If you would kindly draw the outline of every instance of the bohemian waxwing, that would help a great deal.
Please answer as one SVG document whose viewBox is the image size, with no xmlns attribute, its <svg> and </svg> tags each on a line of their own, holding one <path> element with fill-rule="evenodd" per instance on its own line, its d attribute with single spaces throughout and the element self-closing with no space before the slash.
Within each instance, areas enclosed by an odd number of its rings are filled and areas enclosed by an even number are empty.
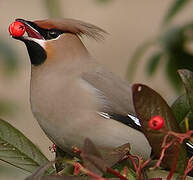
<svg viewBox="0 0 193 180">
<path fill-rule="evenodd" d="M 85 35 L 91 38 L 98 39 L 102 38 L 105 31 L 93 25 L 81 21 L 70 19 L 52 19 L 40 20 L 32 22 L 21 19 L 15 20 L 21 22 L 25 25 L 28 36 L 14 37 L 24 42 L 27 48 L 31 62 L 31 78 L 30 99 L 32 111 L 35 117 L 46 134 L 55 144 L 65 151 L 71 153 L 73 145 L 81 149 L 85 138 L 90 138 L 98 148 L 105 152 L 124 144 L 130 143 L 132 153 L 139 155 L 146 159 L 151 155 L 151 148 L 147 140 L 141 131 L 139 124 L 134 117 L 135 113 L 132 100 L 131 89 L 126 81 L 122 80 L 99 64 L 93 59 L 80 39 L 80 36 Z"/>
</svg>

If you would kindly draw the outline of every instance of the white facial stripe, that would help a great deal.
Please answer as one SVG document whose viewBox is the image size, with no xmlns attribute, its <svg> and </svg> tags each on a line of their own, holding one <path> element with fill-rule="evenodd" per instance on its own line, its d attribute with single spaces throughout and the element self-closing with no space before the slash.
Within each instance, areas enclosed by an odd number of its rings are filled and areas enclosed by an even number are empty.
<svg viewBox="0 0 193 180">
<path fill-rule="evenodd" d="M 45 48 L 45 46 L 46 40 L 33 38 L 31 37 L 24 37 L 25 39 L 33 41 L 37 43 L 43 48 Z"/>
<path fill-rule="evenodd" d="M 56 40 L 60 38 L 61 34 L 59 36 L 53 39 L 48 40 L 46 41 L 51 41 Z"/>
<path fill-rule="evenodd" d="M 24 37 L 25 39 L 33 41 L 37 43 L 43 48 L 45 48 L 45 43 L 50 41 L 54 41 L 60 38 L 61 35 L 60 34 L 57 38 L 48 40 L 40 39 L 30 37 L 26 36 Z"/>
</svg>

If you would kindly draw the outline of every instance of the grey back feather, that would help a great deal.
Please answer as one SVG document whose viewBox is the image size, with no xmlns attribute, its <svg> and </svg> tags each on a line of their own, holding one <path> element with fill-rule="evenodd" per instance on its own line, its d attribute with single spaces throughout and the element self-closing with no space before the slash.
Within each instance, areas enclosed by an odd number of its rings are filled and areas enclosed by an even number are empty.
<svg viewBox="0 0 193 180">
<path fill-rule="evenodd" d="M 112 73 L 108 71 L 106 71 L 101 67 L 100 66 L 93 71 L 89 72 L 89 71 L 82 74 L 82 79 L 84 80 L 96 89 L 98 90 L 99 94 L 98 98 L 100 99 L 103 105 L 100 110 L 102 112 L 113 114 L 117 114 L 121 115 L 126 116 L 129 114 L 135 115 L 135 111 L 133 105 L 131 90 L 131 88 L 126 81 L 121 80 L 120 78 L 116 76 Z"/>
</svg>

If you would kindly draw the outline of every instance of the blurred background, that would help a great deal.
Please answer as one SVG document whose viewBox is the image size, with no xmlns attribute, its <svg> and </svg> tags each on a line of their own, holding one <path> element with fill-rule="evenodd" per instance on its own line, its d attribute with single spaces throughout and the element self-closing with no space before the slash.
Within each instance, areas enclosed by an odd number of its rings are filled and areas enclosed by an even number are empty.
<svg viewBox="0 0 193 180">
<path fill-rule="evenodd" d="M 98 61 L 106 66 L 112 71 L 122 78 L 126 79 L 131 83 L 141 83 L 146 84 L 154 89 L 158 92 L 171 104 L 178 94 L 183 91 L 175 69 L 184 68 L 193 69 L 192 45 L 193 23 L 193 10 L 192 12 L 193 4 L 190 0 L 165 0 L 159 1 L 151 0 L 147 1 L 135 0 L 83 0 L 79 1 L 75 0 L 35 0 L 31 1 L 21 0 L 17 1 L 9 0 L 0 0 L 0 20 L 1 24 L 0 29 L 0 118 L 7 120 L 14 126 L 20 130 L 33 142 L 37 145 L 46 156 L 50 159 L 54 159 L 54 154 L 49 151 L 49 148 L 52 144 L 42 131 L 36 121 L 33 117 L 30 109 L 29 98 L 30 68 L 30 63 L 26 49 L 23 43 L 14 40 L 9 36 L 8 29 L 9 24 L 13 22 L 15 18 L 21 18 L 31 20 L 44 19 L 50 17 L 60 17 L 73 18 L 85 21 L 101 27 L 109 33 L 103 42 L 97 42 L 84 38 L 83 41 L 93 56 Z M 4 163 L 0 163 L 0 180 L 24 179 L 28 174 L 19 169 L 13 168 Z"/>
</svg>

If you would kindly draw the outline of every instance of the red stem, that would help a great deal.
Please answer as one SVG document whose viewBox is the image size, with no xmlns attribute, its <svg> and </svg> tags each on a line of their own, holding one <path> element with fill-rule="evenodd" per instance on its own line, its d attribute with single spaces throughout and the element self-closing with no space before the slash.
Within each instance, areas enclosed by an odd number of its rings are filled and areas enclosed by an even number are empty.
<svg viewBox="0 0 193 180">
<path fill-rule="evenodd" d="M 128 173 L 128 170 L 126 166 L 123 168 L 123 173 L 124 171 L 123 175 L 126 177 Z"/>
<path fill-rule="evenodd" d="M 138 176 L 138 180 L 141 180 L 142 172 L 142 171 L 144 168 L 145 166 L 146 168 L 147 164 L 152 160 L 150 159 L 147 160 L 142 164 L 139 163 L 139 166 L 137 172 L 136 172 Z"/>
<path fill-rule="evenodd" d="M 79 163 L 78 163 L 80 168 L 80 172 L 81 171 L 92 177 L 93 179 L 98 180 L 108 180 L 96 174 L 85 168 Z M 76 164 L 77 167 L 77 163 L 75 163 L 72 165 L 76 166 L 74 165 Z"/>
<path fill-rule="evenodd" d="M 129 155 L 128 156 L 131 161 L 135 171 L 137 171 L 138 167 L 137 169 L 137 165 L 134 158 L 137 158 L 139 163 L 139 160 L 137 156 Z"/>
<path fill-rule="evenodd" d="M 179 149 L 176 143 L 175 145 L 176 149 L 174 157 L 173 165 L 171 170 L 170 171 L 170 172 L 167 177 L 167 180 L 170 180 L 172 177 L 177 167 L 177 162 L 179 151 Z"/>
<path fill-rule="evenodd" d="M 186 169 L 182 178 L 182 180 L 186 180 L 185 179 L 189 172 L 191 172 L 193 169 L 193 156 L 189 159 Z"/>
<path fill-rule="evenodd" d="M 167 149 L 168 148 L 175 142 L 175 139 L 174 139 L 169 143 L 164 145 L 162 149 L 160 157 L 158 161 L 155 166 L 155 167 L 152 168 L 155 169 L 156 167 L 160 167 L 160 165 L 165 155 L 165 152 Z M 164 143 L 163 142 L 163 144 L 164 144 Z"/>
<path fill-rule="evenodd" d="M 193 134 L 193 130 L 189 130 L 191 131 L 187 131 L 186 133 L 178 133 L 171 131 L 168 132 L 168 135 L 171 135 L 177 138 L 180 144 L 181 142 L 182 144 L 185 139 L 190 139 Z"/>
<path fill-rule="evenodd" d="M 122 175 L 117 171 L 114 170 L 110 168 L 107 168 L 107 172 L 108 172 L 114 175 L 119 178 L 121 179 L 119 180 L 129 180 L 127 178 Z"/>
</svg>

